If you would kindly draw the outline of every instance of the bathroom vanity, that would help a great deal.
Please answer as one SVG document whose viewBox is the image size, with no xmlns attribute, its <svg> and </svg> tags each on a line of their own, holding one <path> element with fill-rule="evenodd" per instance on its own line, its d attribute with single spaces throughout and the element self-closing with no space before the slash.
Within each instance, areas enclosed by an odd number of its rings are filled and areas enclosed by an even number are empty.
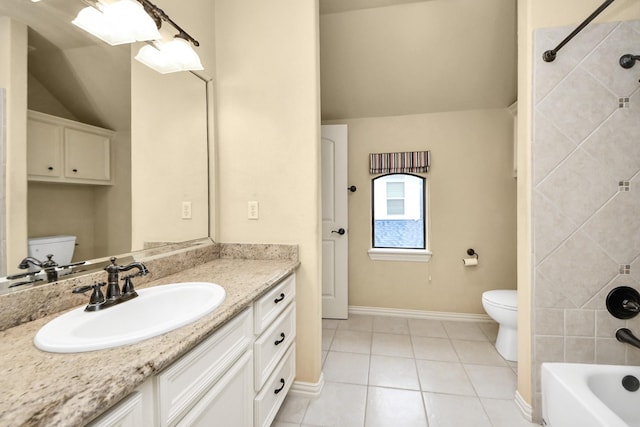
<svg viewBox="0 0 640 427">
<path fill-rule="evenodd" d="M 233 427 L 270 426 L 289 389 L 295 375 L 295 275 L 291 275 L 208 338 L 160 373 L 148 379 L 132 393 L 90 425 L 94 427 L 123 426 L 137 427 L 148 426 L 212 426 L 222 423 Z"/>
<path fill-rule="evenodd" d="M 41 426 L 45 425 L 146 426 L 203 425 L 270 426 L 295 377 L 295 271 L 298 265 L 297 257 L 272 257 L 268 259 L 250 259 L 233 251 L 176 273 L 135 284 L 139 288 L 180 282 L 205 281 L 217 283 L 225 288 L 226 300 L 215 311 L 189 325 L 133 345 L 91 352 L 62 354 L 42 352 L 33 346 L 33 337 L 41 327 L 60 313 L 54 313 L 0 332 L 0 389 L 4 393 L 0 405 L 0 425 Z M 152 274 L 167 266 L 159 260 L 144 261 Z M 184 263 L 184 258 L 177 258 L 177 263 Z"/>
</svg>

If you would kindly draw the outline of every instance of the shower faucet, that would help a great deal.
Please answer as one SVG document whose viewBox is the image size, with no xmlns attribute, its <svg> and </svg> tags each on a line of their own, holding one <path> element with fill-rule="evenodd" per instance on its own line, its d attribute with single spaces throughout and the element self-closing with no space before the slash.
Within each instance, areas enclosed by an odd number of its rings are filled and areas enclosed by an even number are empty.
<svg viewBox="0 0 640 427">
<path fill-rule="evenodd" d="M 640 293 L 632 287 L 626 286 L 619 286 L 610 291 L 606 298 L 606 307 L 610 314 L 619 319 L 630 319 L 636 316 L 640 313 Z"/>
</svg>

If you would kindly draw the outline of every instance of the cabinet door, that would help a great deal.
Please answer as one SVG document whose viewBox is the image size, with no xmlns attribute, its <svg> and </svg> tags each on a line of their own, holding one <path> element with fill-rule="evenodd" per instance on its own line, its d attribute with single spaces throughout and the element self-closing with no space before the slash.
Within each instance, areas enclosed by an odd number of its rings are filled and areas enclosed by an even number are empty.
<svg viewBox="0 0 640 427">
<path fill-rule="evenodd" d="M 110 181 L 110 140 L 108 136 L 81 130 L 67 128 L 65 131 L 65 177 L 73 179 L 106 181 Z"/>
<path fill-rule="evenodd" d="M 112 408 L 96 420 L 90 423 L 90 427 L 139 427 L 150 424 L 144 422 L 143 411 L 143 398 L 141 392 L 134 392 Z"/>
<path fill-rule="evenodd" d="M 158 375 L 158 399 L 160 419 L 160 426 L 174 425 L 186 413 L 223 377 L 237 359 L 247 352 L 253 337 L 251 330 L 253 320 L 250 308 L 237 316 L 184 356 Z"/>
<path fill-rule="evenodd" d="M 236 362 L 229 370 L 203 397 L 177 425 L 183 427 L 253 427 L 253 385 L 252 352 L 248 351 L 245 355 Z"/>
<path fill-rule="evenodd" d="M 57 125 L 35 119 L 29 118 L 27 125 L 27 172 L 30 177 L 62 177 L 62 127 Z"/>
</svg>

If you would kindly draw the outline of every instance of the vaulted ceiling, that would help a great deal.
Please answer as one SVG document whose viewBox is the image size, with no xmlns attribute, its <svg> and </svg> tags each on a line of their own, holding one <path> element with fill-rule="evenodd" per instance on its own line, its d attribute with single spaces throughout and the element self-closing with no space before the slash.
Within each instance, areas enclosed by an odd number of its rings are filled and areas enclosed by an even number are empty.
<svg viewBox="0 0 640 427">
<path fill-rule="evenodd" d="M 320 0 L 320 44 L 322 115 L 323 120 L 412 114 L 490 108 L 506 108 L 516 100 L 517 51 L 516 46 L 516 2 L 512 0 Z M 45 39 L 54 39 L 60 48 L 77 48 L 93 42 L 90 36 L 78 39 L 68 21 L 55 15 L 72 16 L 84 5 L 80 0 L 49 0 L 35 8 L 25 0 L 1 0 L 0 14 L 11 14 L 31 23 L 35 20 L 44 24 L 35 26 Z"/>
<path fill-rule="evenodd" d="M 477 109 L 506 108 L 516 100 L 517 48 L 516 2 L 510 0 L 320 0 L 320 46 L 322 110 L 322 120 L 414 114 Z"/>
</svg>

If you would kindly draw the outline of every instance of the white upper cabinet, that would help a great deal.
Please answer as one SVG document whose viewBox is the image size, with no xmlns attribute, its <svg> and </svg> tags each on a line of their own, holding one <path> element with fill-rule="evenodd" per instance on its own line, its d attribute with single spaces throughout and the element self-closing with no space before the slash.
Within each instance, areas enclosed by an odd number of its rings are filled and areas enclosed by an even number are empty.
<svg viewBox="0 0 640 427">
<path fill-rule="evenodd" d="M 110 157 L 110 144 L 114 135 L 113 131 L 33 111 L 28 111 L 27 140 L 27 165 L 28 179 L 32 181 L 40 181 L 81 184 L 106 185 L 112 184 Z"/>
</svg>

